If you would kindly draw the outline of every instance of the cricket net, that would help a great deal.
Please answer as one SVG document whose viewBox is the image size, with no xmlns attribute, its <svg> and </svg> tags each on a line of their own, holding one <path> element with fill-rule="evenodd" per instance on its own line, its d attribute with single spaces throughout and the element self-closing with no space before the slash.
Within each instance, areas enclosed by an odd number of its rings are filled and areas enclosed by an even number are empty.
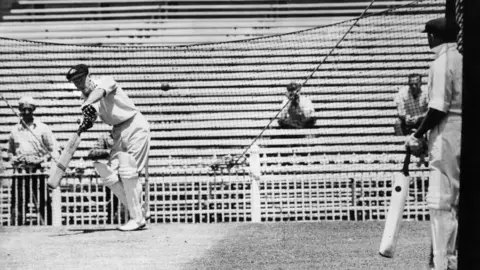
<svg viewBox="0 0 480 270">
<path fill-rule="evenodd" d="M 77 126 L 76 121 L 80 116 L 78 91 L 64 77 L 70 66 L 80 63 L 90 65 L 93 76 L 111 75 L 119 83 L 150 122 L 152 140 L 150 153 L 149 182 L 151 208 L 156 222 L 194 222 L 251 221 L 251 179 L 248 164 L 251 146 L 255 144 L 260 147 L 260 167 L 262 176 L 259 182 L 262 221 L 293 220 L 361 220 L 384 219 L 387 206 L 392 173 L 401 169 L 404 156 L 404 137 L 393 134 L 397 114 L 394 96 L 407 82 L 407 76 L 412 73 L 423 74 L 425 83 L 431 56 L 423 30 L 425 22 L 444 15 L 445 1 L 426 0 L 412 2 L 405 5 L 340 23 L 281 35 L 231 42 L 178 46 L 82 46 L 44 43 L 0 38 L 0 92 L 15 109 L 21 96 L 34 96 L 40 104 L 35 112 L 37 118 L 51 127 L 60 144 L 64 145 Z M 97 122 L 92 130 L 86 133 L 70 165 L 73 175 L 79 168 L 82 173 L 63 179 L 60 197 L 62 224 L 81 224 L 87 222 L 68 217 L 73 210 L 72 204 L 99 194 L 110 203 L 108 196 L 86 156 L 102 134 L 108 134 L 110 127 Z M 314 104 L 316 123 L 313 129 L 280 129 L 276 121 L 287 86 L 292 80 L 303 84 L 300 94 L 311 99 Z M 410 198 L 405 215 L 414 219 L 425 219 L 427 215 L 423 201 L 428 175 L 426 167 L 414 158 L 410 170 L 416 180 L 412 180 Z M 7 104 L 0 103 L 0 143 L 6 146 L 12 126 L 19 121 Z M 11 202 L 13 172 L 8 167 L 2 179 L 0 209 L 7 209 Z M 91 210 L 80 205 L 75 211 L 85 214 L 82 220 L 104 215 L 109 210 Z M 3 225 L 12 225 L 9 210 L 2 210 L 0 215 Z M 67 199 L 67 190 L 77 190 L 76 199 Z M 166 92 L 160 90 L 161 83 L 168 83 L 172 89 Z M 224 184 L 218 185 L 214 175 L 222 175 Z M 236 160 L 234 168 L 227 167 L 225 160 Z"/>
</svg>

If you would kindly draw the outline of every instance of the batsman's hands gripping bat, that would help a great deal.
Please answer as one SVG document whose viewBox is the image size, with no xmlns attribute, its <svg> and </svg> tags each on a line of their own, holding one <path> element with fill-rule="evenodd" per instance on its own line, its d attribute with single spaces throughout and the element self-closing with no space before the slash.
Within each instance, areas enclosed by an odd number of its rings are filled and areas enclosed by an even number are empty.
<svg viewBox="0 0 480 270">
<path fill-rule="evenodd" d="M 407 137 L 405 142 L 405 146 L 411 153 L 413 155 L 417 157 L 421 157 L 426 155 L 428 150 L 428 147 L 426 139 L 424 137 L 420 138 L 416 138 L 413 133 Z"/>
<path fill-rule="evenodd" d="M 67 168 L 69 163 L 73 156 L 81 141 L 81 133 L 93 127 L 93 124 L 97 117 L 95 108 L 91 105 L 88 105 L 82 108 L 83 119 L 80 124 L 76 132 L 72 136 L 67 143 L 59 158 L 54 166 L 51 166 L 49 174 L 49 178 L 47 183 L 49 188 L 53 189 L 57 188 Z"/>
<path fill-rule="evenodd" d="M 403 213 L 410 182 L 409 171 L 409 167 L 411 155 L 410 149 L 408 147 L 407 150 L 403 166 L 402 172 L 395 172 L 393 175 L 393 179 L 392 192 L 384 229 L 382 239 L 380 245 L 379 254 L 384 257 L 391 258 L 395 255 L 395 250 L 403 217 Z"/>
<path fill-rule="evenodd" d="M 97 112 L 95 108 L 91 105 L 87 105 L 82 108 L 83 120 L 80 125 L 79 130 L 82 132 L 86 131 L 94 126 L 93 125 L 93 124 L 97 118 Z"/>
</svg>

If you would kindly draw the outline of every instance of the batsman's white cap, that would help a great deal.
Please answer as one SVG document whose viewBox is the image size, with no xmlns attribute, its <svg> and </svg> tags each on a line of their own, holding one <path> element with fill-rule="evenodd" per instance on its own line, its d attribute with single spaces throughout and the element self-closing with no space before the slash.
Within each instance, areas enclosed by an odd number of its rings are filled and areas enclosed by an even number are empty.
<svg viewBox="0 0 480 270">
<path fill-rule="evenodd" d="M 38 104 L 37 103 L 33 97 L 27 96 L 25 96 L 20 99 L 18 104 L 20 105 L 18 106 L 23 105 L 31 105 L 37 107 Z"/>
</svg>

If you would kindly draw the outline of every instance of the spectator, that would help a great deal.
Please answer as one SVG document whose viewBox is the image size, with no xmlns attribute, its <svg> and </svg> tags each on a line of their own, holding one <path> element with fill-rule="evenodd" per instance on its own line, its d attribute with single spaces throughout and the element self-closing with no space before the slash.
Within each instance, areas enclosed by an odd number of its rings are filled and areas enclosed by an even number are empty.
<svg viewBox="0 0 480 270">
<path fill-rule="evenodd" d="M 410 134 L 415 131 L 423 120 L 428 109 L 427 98 L 427 92 L 422 87 L 422 76 L 419 74 L 410 74 L 408 77 L 408 86 L 400 89 L 395 99 L 395 102 L 397 106 L 398 118 L 395 124 L 395 134 L 398 136 L 405 136 Z"/>
<path fill-rule="evenodd" d="M 22 97 L 19 102 L 19 110 L 21 118 L 20 122 L 14 126 L 9 136 L 7 152 L 15 173 L 25 172 L 29 174 L 24 176 L 14 174 L 12 181 L 12 211 L 19 226 L 24 224 L 27 204 L 33 200 L 42 221 L 46 220 L 47 224 L 51 225 L 51 208 L 45 176 L 43 173 L 52 158 L 57 159 L 60 155 L 57 141 L 49 127 L 40 121 L 34 118 L 34 112 L 37 106 L 35 100 L 31 97 Z"/>
<path fill-rule="evenodd" d="M 278 122 L 280 128 L 291 129 L 308 128 L 312 128 L 316 121 L 315 117 L 313 116 L 314 112 L 314 108 L 313 104 L 309 99 L 304 96 L 300 96 L 299 91 L 302 86 L 295 82 L 291 82 L 287 87 L 287 92 L 286 96 L 283 101 L 281 106 L 282 110 L 278 117 L 279 117 Z M 291 101 L 286 107 L 286 105 L 289 100 Z"/>
</svg>

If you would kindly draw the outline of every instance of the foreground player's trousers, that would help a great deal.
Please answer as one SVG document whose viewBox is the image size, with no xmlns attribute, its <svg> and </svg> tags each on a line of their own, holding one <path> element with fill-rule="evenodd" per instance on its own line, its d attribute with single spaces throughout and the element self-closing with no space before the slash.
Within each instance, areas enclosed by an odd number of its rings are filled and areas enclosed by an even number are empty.
<svg viewBox="0 0 480 270">
<path fill-rule="evenodd" d="M 456 269 L 456 263 L 455 244 L 457 232 L 457 225 L 456 211 L 458 203 L 460 168 L 461 134 L 461 116 L 455 115 L 448 115 L 438 126 L 431 130 L 429 137 L 430 165 L 430 171 L 429 187 L 427 197 L 427 202 L 430 209 L 430 213 L 435 269 Z"/>
</svg>

